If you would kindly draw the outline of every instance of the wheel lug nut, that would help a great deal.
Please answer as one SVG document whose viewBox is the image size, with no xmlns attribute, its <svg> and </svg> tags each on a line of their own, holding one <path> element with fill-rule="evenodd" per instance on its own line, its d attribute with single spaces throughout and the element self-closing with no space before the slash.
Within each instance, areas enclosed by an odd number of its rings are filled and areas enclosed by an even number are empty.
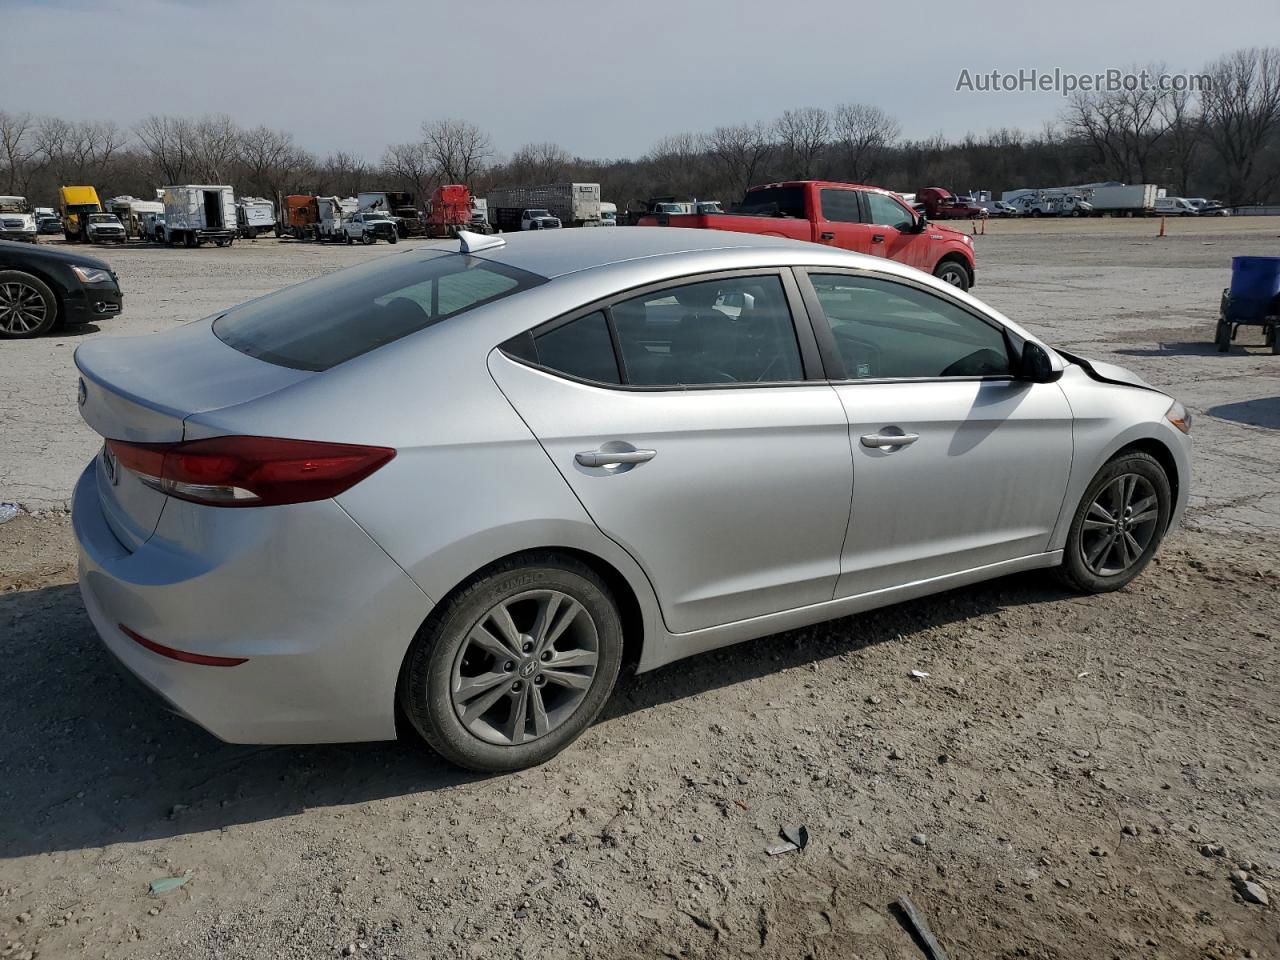
<svg viewBox="0 0 1280 960">
<path fill-rule="evenodd" d="M 540 687 L 544 685 L 547 679 L 542 674 L 538 674 L 533 681 L 535 685 Z"/>
<path fill-rule="evenodd" d="M 528 653 L 533 651 L 534 645 L 531 641 L 526 641 L 522 646 L 523 652 Z"/>
<path fill-rule="evenodd" d="M 522 687 L 522 682 L 518 680 L 512 683 L 511 688 L 512 692 L 519 692 Z"/>
<path fill-rule="evenodd" d="M 548 662 L 552 659 L 552 654 L 550 650 L 542 652 L 540 659 L 544 662 Z"/>
<path fill-rule="evenodd" d="M 513 661 L 506 661 L 503 666 L 503 672 L 509 672 L 513 671 L 515 666 Z"/>
</svg>

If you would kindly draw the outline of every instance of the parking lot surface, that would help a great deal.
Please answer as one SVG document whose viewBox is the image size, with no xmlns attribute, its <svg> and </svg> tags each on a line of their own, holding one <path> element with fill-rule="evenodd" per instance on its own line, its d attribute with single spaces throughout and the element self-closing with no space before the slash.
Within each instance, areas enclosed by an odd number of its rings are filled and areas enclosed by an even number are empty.
<svg viewBox="0 0 1280 960">
<path fill-rule="evenodd" d="M 169 713 L 114 672 L 79 603 L 66 504 L 74 479 L 101 442 L 78 420 L 71 351 L 86 338 L 156 331 L 389 250 L 262 241 L 221 250 L 105 249 L 126 293 L 125 316 L 94 328 L 0 346 L 0 497 L 27 511 L 0 527 L 0 888 L 0 957 L 764 957 L 921 957 L 887 905 L 907 893 L 953 957 L 1268 957 L 1280 952 L 1280 626 L 1280 363 L 1251 331 L 1225 356 L 1212 347 L 1212 326 L 1233 255 L 1280 253 L 1280 217 L 1170 222 L 1164 239 L 1153 220 L 992 221 L 978 238 L 978 296 L 1059 347 L 1131 368 L 1193 410 L 1196 478 L 1186 522 L 1132 587 L 1103 597 L 1072 596 L 1044 575 L 1023 575 L 747 644 L 622 681 L 604 717 L 567 753 L 532 771 L 483 779 L 447 768 L 414 742 L 305 748 L 226 746 Z M 806 850 L 769 857 L 781 825 L 808 827 Z M 172 892 L 150 893 L 150 883 L 184 877 Z M 1241 896 L 1248 881 L 1269 904 Z"/>
</svg>

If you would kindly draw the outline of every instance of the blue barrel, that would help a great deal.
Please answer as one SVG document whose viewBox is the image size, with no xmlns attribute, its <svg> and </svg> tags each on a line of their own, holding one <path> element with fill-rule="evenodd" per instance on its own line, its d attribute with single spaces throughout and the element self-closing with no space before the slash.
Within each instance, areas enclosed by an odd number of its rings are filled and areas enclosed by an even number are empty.
<svg viewBox="0 0 1280 960">
<path fill-rule="evenodd" d="M 1227 319 L 1235 322 L 1261 322 L 1267 315 L 1275 312 L 1277 298 L 1280 294 L 1280 257 L 1252 256 L 1237 256 L 1232 259 L 1232 272 L 1228 313 Z"/>
</svg>

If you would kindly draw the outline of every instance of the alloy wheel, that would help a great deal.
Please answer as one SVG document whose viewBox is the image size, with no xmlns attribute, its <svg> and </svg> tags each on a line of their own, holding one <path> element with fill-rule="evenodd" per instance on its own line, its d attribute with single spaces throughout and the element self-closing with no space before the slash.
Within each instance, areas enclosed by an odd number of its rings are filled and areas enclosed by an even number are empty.
<svg viewBox="0 0 1280 960">
<path fill-rule="evenodd" d="M 540 739 L 568 720 L 581 705 L 592 685 L 599 658 L 599 639 L 595 623 L 583 605 L 562 591 L 543 589 L 522 592 L 495 605 L 472 627 L 454 660 L 450 687 L 454 710 L 462 723 L 473 735 L 489 743 L 514 746 Z"/>
<path fill-rule="evenodd" d="M 35 288 L 19 280 L 0 284 L 0 329 L 9 334 L 18 335 L 29 333 L 38 329 L 45 323 L 48 315 L 48 308 L 43 298 Z"/>
<path fill-rule="evenodd" d="M 1148 479 L 1135 473 L 1127 473 L 1116 477 L 1100 490 L 1087 510 L 1080 539 L 1081 552 L 1086 567 L 1096 576 L 1109 577 L 1124 573 L 1143 557 L 1156 534 L 1159 515 L 1159 502 L 1155 489 Z"/>
</svg>

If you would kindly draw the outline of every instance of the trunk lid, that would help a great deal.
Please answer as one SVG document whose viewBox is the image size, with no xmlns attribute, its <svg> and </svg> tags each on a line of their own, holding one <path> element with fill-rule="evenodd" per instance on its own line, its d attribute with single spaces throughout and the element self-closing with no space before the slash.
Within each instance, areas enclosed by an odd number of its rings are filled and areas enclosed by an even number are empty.
<svg viewBox="0 0 1280 960">
<path fill-rule="evenodd" d="M 212 320 L 201 320 L 158 335 L 105 338 L 85 342 L 75 351 L 75 362 L 80 374 L 79 403 L 83 420 L 103 438 L 134 443 L 170 443 L 184 440 L 184 420 L 194 414 L 241 404 L 280 390 L 314 374 L 262 362 L 228 347 L 211 332 Z M 97 488 L 107 522 L 118 539 L 132 551 L 152 536 L 168 498 L 116 464 L 110 455 L 100 452 L 95 461 Z"/>
</svg>

